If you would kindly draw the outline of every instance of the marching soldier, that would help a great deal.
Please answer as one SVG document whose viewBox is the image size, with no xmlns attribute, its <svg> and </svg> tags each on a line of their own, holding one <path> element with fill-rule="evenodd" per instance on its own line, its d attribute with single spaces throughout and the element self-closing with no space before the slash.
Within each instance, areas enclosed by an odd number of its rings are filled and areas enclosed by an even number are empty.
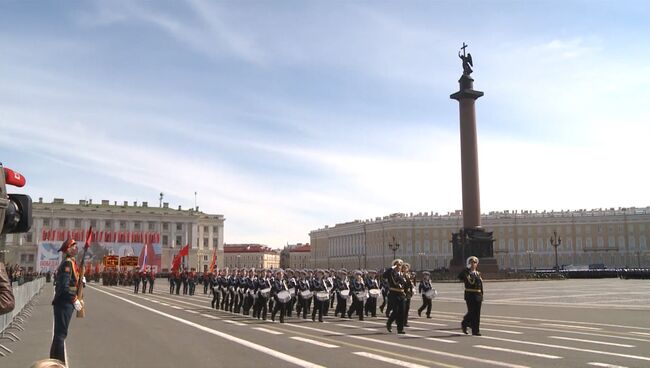
<svg viewBox="0 0 650 368">
<path fill-rule="evenodd" d="M 318 269 L 315 274 L 315 278 L 312 280 L 311 289 L 312 292 L 319 292 L 326 291 L 325 285 L 323 281 L 324 272 L 322 269 Z M 316 321 L 315 320 L 316 313 L 318 313 L 318 321 L 323 323 L 323 316 L 325 308 L 325 303 L 328 303 L 328 300 L 323 301 L 319 301 L 315 294 L 313 297 L 314 303 L 314 307 L 312 311 L 312 321 Z"/>
<path fill-rule="evenodd" d="M 187 295 L 188 291 L 188 284 L 189 286 L 188 277 L 188 273 L 186 270 L 182 270 L 184 271 L 181 274 L 181 282 L 183 287 L 182 291 L 183 295 Z"/>
<path fill-rule="evenodd" d="M 147 291 L 147 288 L 148 276 L 146 268 L 144 269 L 143 269 L 140 275 L 142 284 L 142 292 L 144 295 Z"/>
<path fill-rule="evenodd" d="M 64 260 L 58 268 L 56 275 L 55 295 L 52 302 L 54 313 L 54 329 L 53 338 L 50 351 L 50 358 L 57 359 L 65 363 L 65 343 L 71 318 L 74 310 L 80 311 L 83 307 L 82 302 L 77 299 L 77 288 L 79 281 L 79 275 L 75 258 L 77 250 L 76 242 L 72 239 L 65 240 L 59 250 L 65 254 Z"/>
<path fill-rule="evenodd" d="M 202 278 L 203 288 L 204 295 L 207 295 L 210 282 L 210 273 L 207 271 L 206 270 L 203 274 Z"/>
<path fill-rule="evenodd" d="M 457 277 L 464 282 L 465 290 L 464 297 L 467 307 L 467 311 L 461 323 L 462 331 L 467 334 L 467 328 L 470 327 L 472 331 L 472 335 L 481 336 L 479 325 L 480 325 L 480 315 L 483 298 L 483 286 L 481 276 L 477 269 L 479 261 L 478 257 L 472 256 L 467 259 L 466 268 Z"/>
<path fill-rule="evenodd" d="M 347 297 L 341 294 L 341 292 L 347 290 L 349 294 L 349 282 L 347 276 L 347 270 L 342 268 L 339 272 L 339 277 L 335 281 L 335 287 L 337 291 L 336 295 L 337 297 L 337 303 L 334 316 L 337 316 L 340 312 L 341 318 L 345 318 L 346 311 Z"/>
<path fill-rule="evenodd" d="M 368 291 L 373 290 L 379 290 L 379 283 L 377 279 L 376 270 L 369 270 L 368 275 L 365 281 Z M 376 317 L 377 301 L 378 297 L 374 297 L 373 298 L 371 294 L 365 304 L 365 316 L 371 315 L 372 317 Z"/>
<path fill-rule="evenodd" d="M 330 273 L 329 270 L 324 270 L 325 276 L 324 274 L 323 280 L 326 289 L 330 295 L 330 299 L 324 303 L 324 316 L 328 316 L 329 309 L 331 304 L 331 302 L 334 298 L 333 297 L 334 283 Z"/>
<path fill-rule="evenodd" d="M 430 314 L 432 307 L 432 300 L 424 294 L 428 292 L 433 289 L 430 279 L 430 273 L 426 270 L 423 274 L 423 279 L 418 288 L 419 292 L 422 296 L 422 300 L 423 302 L 422 306 L 418 310 L 418 314 L 421 318 L 422 311 L 426 310 L 426 317 L 431 318 Z"/>
<path fill-rule="evenodd" d="M 155 277 L 155 273 L 153 270 L 149 270 L 151 271 L 148 274 L 149 288 L 149 292 L 150 294 L 153 293 Z"/>
<path fill-rule="evenodd" d="M 402 272 L 406 281 L 404 289 L 406 296 L 404 311 L 404 317 L 403 319 L 404 323 L 404 327 L 410 327 L 408 324 L 408 317 L 410 308 L 410 304 L 413 293 L 415 282 L 414 276 L 410 273 L 410 264 L 404 263 L 402 267 Z"/>
<path fill-rule="evenodd" d="M 362 272 L 358 270 L 354 271 L 355 278 L 350 285 L 350 292 L 352 295 L 352 302 L 347 312 L 348 318 L 351 318 L 353 311 L 359 316 L 359 320 L 363 321 L 363 310 L 364 298 L 360 298 L 357 293 L 366 293 L 366 287 L 362 276 Z"/>
<path fill-rule="evenodd" d="M 136 295 L 139 291 L 140 283 L 140 273 L 137 271 L 132 271 L 132 277 L 134 285 L 134 292 Z"/>
<path fill-rule="evenodd" d="M 218 281 L 221 297 L 220 308 L 218 309 L 225 310 L 226 310 L 226 308 L 228 300 L 228 287 L 227 270 L 223 268 L 220 272 L 220 277 L 219 275 Z"/>
<path fill-rule="evenodd" d="M 388 296 L 389 300 L 389 304 L 392 308 L 391 313 L 387 321 L 386 326 L 389 333 L 392 332 L 392 323 L 395 322 L 397 323 L 398 334 L 405 334 L 404 327 L 404 322 L 406 298 L 405 287 L 406 281 L 402 271 L 403 262 L 400 258 L 393 261 L 393 266 L 385 271 L 383 277 L 388 280 L 389 290 Z"/>
<path fill-rule="evenodd" d="M 261 318 L 264 320 L 266 320 L 268 308 L 268 304 L 269 294 L 266 293 L 267 289 L 271 289 L 270 276 L 265 277 L 263 276 L 258 278 L 257 289 L 258 293 L 258 297 L 256 301 L 256 316 L 259 320 Z M 270 273 L 270 269 L 268 272 Z"/>
<path fill-rule="evenodd" d="M 189 294 L 190 296 L 194 295 L 196 286 L 196 273 L 193 269 L 192 268 L 188 274 L 188 284 Z"/>
<path fill-rule="evenodd" d="M 311 286 L 310 282 L 307 277 L 307 272 L 301 269 L 300 274 L 300 278 L 297 283 L 297 294 L 298 306 L 296 312 L 299 317 L 302 311 L 302 318 L 307 320 L 307 315 L 309 312 L 311 301 L 312 300 L 311 295 L 305 298 L 302 294 L 306 291 L 311 291 Z"/>
<path fill-rule="evenodd" d="M 291 293 L 293 291 L 290 302 L 286 305 L 286 312 L 287 317 L 292 317 L 294 306 L 296 302 L 296 298 L 297 282 L 294 273 L 293 269 L 287 269 L 286 271 L 287 277 L 287 281 L 288 289 Z"/>
<path fill-rule="evenodd" d="M 248 272 L 248 276 L 244 278 L 245 287 L 246 291 L 243 304 L 243 315 L 249 315 L 251 308 L 254 304 L 256 296 L 255 291 L 257 280 L 255 274 L 255 270 L 251 268 Z"/>
<path fill-rule="evenodd" d="M 284 273 L 280 268 L 276 272 L 276 276 L 272 283 L 272 288 L 271 293 L 275 301 L 275 306 L 272 311 L 271 316 L 271 320 L 275 322 L 275 317 L 278 311 L 280 311 L 280 323 L 284 323 L 284 318 L 286 314 L 286 308 L 289 302 L 285 302 L 279 299 L 279 293 L 284 291 L 288 292 L 288 286 L 286 281 L 284 278 Z"/>
</svg>

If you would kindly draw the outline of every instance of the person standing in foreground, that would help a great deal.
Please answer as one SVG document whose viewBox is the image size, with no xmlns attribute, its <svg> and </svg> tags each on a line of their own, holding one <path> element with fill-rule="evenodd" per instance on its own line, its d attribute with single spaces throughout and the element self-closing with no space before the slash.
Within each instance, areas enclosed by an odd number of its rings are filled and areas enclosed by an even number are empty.
<svg viewBox="0 0 650 368">
<path fill-rule="evenodd" d="M 5 268 L 4 264 L 0 261 L 0 315 L 5 314 L 10 312 L 14 309 L 15 305 L 15 298 L 13 294 L 12 288 L 10 284 L 10 280 Z"/>
<path fill-rule="evenodd" d="M 59 250 L 64 253 L 64 260 L 57 269 L 56 280 L 55 295 L 52 302 L 54 314 L 54 333 L 50 353 L 50 358 L 57 359 L 65 363 L 65 339 L 67 336 L 69 324 L 74 310 L 80 311 L 83 307 L 82 303 L 77 297 L 77 289 L 79 281 L 79 273 L 74 256 L 75 257 L 77 253 L 77 247 L 76 242 L 72 239 L 65 240 Z"/>
<path fill-rule="evenodd" d="M 480 314 L 483 297 L 483 287 L 481 275 L 477 270 L 477 268 L 479 261 L 477 257 L 472 256 L 467 259 L 466 266 L 468 267 L 462 271 L 457 277 L 464 282 L 465 290 L 464 297 L 468 310 L 461 323 L 462 331 L 467 334 L 467 328 L 470 327 L 472 331 L 472 335 L 481 336 L 479 327 L 480 321 Z"/>
</svg>

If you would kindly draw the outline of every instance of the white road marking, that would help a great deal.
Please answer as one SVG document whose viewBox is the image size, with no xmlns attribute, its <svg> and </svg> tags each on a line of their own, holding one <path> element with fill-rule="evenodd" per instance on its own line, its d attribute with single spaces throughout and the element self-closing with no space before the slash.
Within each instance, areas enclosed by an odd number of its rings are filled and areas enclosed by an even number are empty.
<svg viewBox="0 0 650 368">
<path fill-rule="evenodd" d="M 289 325 L 292 327 L 321 332 L 327 332 L 333 336 L 341 336 L 360 340 L 367 341 L 373 344 L 382 344 L 396 347 L 402 350 L 406 349 L 409 350 L 413 350 L 435 355 L 439 355 L 453 358 L 461 360 L 466 360 L 479 363 L 483 366 L 487 364 L 509 368 L 530 368 L 527 366 L 519 365 L 498 361 L 473 357 L 464 355 L 456 354 L 435 350 L 428 348 L 423 348 L 407 345 L 403 343 L 396 343 L 379 340 L 374 338 L 370 338 L 354 335 L 347 335 L 343 333 L 321 328 L 317 328 L 300 325 Z"/>
<path fill-rule="evenodd" d="M 338 348 L 339 346 L 331 344 L 325 343 L 315 340 L 305 338 L 301 337 L 291 337 L 291 339 L 304 342 L 323 347 L 328 348 Z"/>
<path fill-rule="evenodd" d="M 407 362 L 374 354 L 365 352 L 354 352 L 353 354 L 364 357 L 392 364 L 403 367 L 412 368 L 428 368 L 425 366 L 421 365 Z"/>
<path fill-rule="evenodd" d="M 509 334 L 514 334 L 519 335 L 523 334 L 522 332 L 512 331 L 496 329 L 482 328 L 481 329 L 482 331 L 486 331 L 499 332 Z"/>
<path fill-rule="evenodd" d="M 556 327 L 569 328 L 579 329 L 592 330 L 602 330 L 601 328 L 591 327 L 582 326 L 568 325 L 561 324 L 545 323 L 541 323 L 541 325 L 546 326 Z"/>
<path fill-rule="evenodd" d="M 267 328 L 258 327 L 253 329 L 264 332 L 275 335 L 282 335 L 283 333 L 278 331 L 266 329 Z"/>
<path fill-rule="evenodd" d="M 403 336 L 414 338 L 420 338 L 426 340 L 441 342 L 448 343 L 457 343 L 458 341 L 432 337 L 425 337 L 418 335 L 410 334 L 406 334 Z"/>
<path fill-rule="evenodd" d="M 185 312 L 195 314 L 199 314 L 199 312 L 191 310 L 185 310 Z"/>
<path fill-rule="evenodd" d="M 518 340 L 499 338 L 488 336 L 482 336 L 478 338 L 484 339 L 488 339 L 514 343 L 523 344 L 546 347 L 554 348 L 558 349 L 578 351 L 591 353 L 596 354 L 606 355 L 627 358 L 641 360 L 646 361 L 650 361 L 650 357 L 616 353 L 602 351 L 589 349 L 576 348 L 572 347 L 540 343 Z"/>
<path fill-rule="evenodd" d="M 512 353 L 517 354 L 537 357 L 551 359 L 562 359 L 562 357 L 560 356 L 551 355 L 531 352 L 511 349 L 482 345 L 474 345 L 474 347 L 482 349 L 486 349 L 491 350 Z"/>
<path fill-rule="evenodd" d="M 202 314 L 200 315 L 208 318 L 209 318 L 218 320 L 222 318 L 214 316 L 207 314 Z"/>
<path fill-rule="evenodd" d="M 230 320 L 223 320 L 223 322 L 224 322 L 235 325 L 240 326 L 245 326 L 248 324 L 244 323 Z"/>
<path fill-rule="evenodd" d="M 610 364 L 595 362 L 589 362 L 588 365 L 600 367 L 607 368 L 626 368 L 628 367 L 618 365 L 614 365 Z"/>
<path fill-rule="evenodd" d="M 580 339 L 556 336 L 549 336 L 549 338 L 556 339 L 572 341 L 584 342 L 588 343 L 606 345 L 630 348 L 637 347 L 633 345 L 621 344 L 607 342 L 590 340 Z"/>
<path fill-rule="evenodd" d="M 182 308 L 174 305 L 170 305 L 171 308 L 179 310 L 182 310 Z"/>
<path fill-rule="evenodd" d="M 630 332 L 631 334 L 635 334 L 645 336 L 650 336 L 650 333 L 638 332 Z"/>
<path fill-rule="evenodd" d="M 353 325 L 343 324 L 337 324 L 337 325 L 342 327 L 358 329 L 368 331 L 375 332 L 379 331 L 377 329 L 373 328 L 366 328 Z"/>
<path fill-rule="evenodd" d="M 91 286 L 91 288 L 128 303 L 151 312 L 203 331 L 220 337 L 233 342 L 293 364 L 303 367 L 314 368 L 326 368 L 324 367 L 298 358 L 260 345 L 219 331 L 205 327 L 187 320 L 168 314 L 121 297 Z"/>
</svg>

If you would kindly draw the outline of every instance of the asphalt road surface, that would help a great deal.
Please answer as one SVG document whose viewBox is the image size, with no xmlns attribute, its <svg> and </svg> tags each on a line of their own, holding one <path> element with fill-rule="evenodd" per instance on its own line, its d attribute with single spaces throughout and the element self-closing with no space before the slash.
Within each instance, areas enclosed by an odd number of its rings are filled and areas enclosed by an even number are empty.
<svg viewBox="0 0 650 368">
<path fill-rule="evenodd" d="M 650 281 L 608 279 L 602 280 L 486 282 L 480 337 L 462 334 L 459 323 L 465 311 L 461 284 L 434 284 L 440 293 L 433 303 L 432 318 L 417 317 L 417 309 L 421 304 L 421 296 L 413 296 L 407 335 L 397 335 L 395 325 L 391 335 L 385 328 L 386 319 L 378 310 L 378 317 L 364 320 L 334 318 L 333 308 L 323 324 L 293 317 L 283 323 L 259 320 L 210 308 L 211 295 L 203 295 L 202 285 L 195 296 L 169 295 L 166 281 L 158 279 L 154 294 L 134 294 L 130 287 L 106 287 L 92 283 L 86 290 L 87 315 L 84 319 L 73 318 L 67 342 L 68 363 L 71 368 L 90 367 L 357 367 L 583 367 L 650 367 Z"/>
</svg>

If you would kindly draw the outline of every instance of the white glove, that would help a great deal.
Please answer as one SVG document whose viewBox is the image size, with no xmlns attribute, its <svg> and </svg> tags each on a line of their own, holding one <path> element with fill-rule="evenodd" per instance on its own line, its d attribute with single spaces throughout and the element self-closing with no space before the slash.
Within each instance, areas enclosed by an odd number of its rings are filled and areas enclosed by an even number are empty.
<svg viewBox="0 0 650 368">
<path fill-rule="evenodd" d="M 77 298 L 73 304 L 76 311 L 81 311 L 83 308 L 83 302 L 78 299 Z"/>
</svg>

